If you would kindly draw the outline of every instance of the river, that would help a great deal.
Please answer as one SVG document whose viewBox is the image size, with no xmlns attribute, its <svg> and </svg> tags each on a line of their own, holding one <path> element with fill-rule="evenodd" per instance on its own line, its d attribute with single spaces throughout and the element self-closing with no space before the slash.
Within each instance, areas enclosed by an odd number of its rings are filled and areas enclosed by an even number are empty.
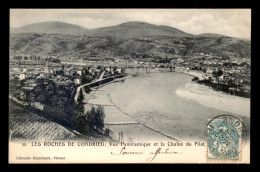
<svg viewBox="0 0 260 172">
<path fill-rule="evenodd" d="M 175 72 L 159 72 L 154 71 L 147 73 L 145 69 L 130 69 L 126 72 L 133 74 L 134 76 L 123 81 L 112 83 L 102 87 L 96 91 L 91 92 L 91 98 L 87 103 L 94 104 L 104 104 L 106 116 L 105 119 L 105 123 L 110 124 L 108 123 L 137 122 L 141 124 L 119 125 L 105 125 L 114 132 L 114 134 L 117 138 L 119 132 L 124 132 L 124 141 L 150 140 L 175 139 L 180 141 L 195 140 L 204 140 L 208 121 L 218 115 L 225 114 L 230 114 L 238 117 L 243 120 L 247 128 L 249 128 L 249 117 L 244 117 L 217 109 L 200 104 L 195 101 L 181 97 L 176 94 L 176 89 L 184 86 L 188 83 L 191 82 L 192 76 Z"/>
</svg>

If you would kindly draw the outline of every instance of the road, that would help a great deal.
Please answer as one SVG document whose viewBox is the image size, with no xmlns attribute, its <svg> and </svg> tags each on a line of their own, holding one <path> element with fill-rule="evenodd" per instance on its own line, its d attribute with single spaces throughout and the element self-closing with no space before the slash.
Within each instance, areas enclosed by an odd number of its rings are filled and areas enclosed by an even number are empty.
<svg viewBox="0 0 260 172">
<path fill-rule="evenodd" d="M 121 75 L 116 75 L 114 76 L 113 76 L 103 79 L 89 83 L 81 85 L 78 87 L 77 88 L 76 93 L 74 99 L 76 103 L 77 101 L 77 100 L 80 90 L 82 87 L 97 83 L 98 83 L 111 78 L 116 78 L 114 77 L 119 76 Z M 118 80 L 123 80 L 131 76 L 126 76 L 126 77 L 115 79 L 105 84 L 102 84 L 102 86 L 103 86 L 110 83 L 120 81 Z M 101 87 L 99 86 L 95 87 L 92 88 L 94 88 Z"/>
</svg>

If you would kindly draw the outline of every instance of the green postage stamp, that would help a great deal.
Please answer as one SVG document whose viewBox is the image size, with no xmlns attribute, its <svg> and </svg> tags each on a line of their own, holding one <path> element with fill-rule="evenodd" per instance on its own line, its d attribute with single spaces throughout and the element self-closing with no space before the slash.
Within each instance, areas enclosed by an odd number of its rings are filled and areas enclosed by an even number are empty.
<svg viewBox="0 0 260 172">
<path fill-rule="evenodd" d="M 220 115 L 213 119 L 208 123 L 207 134 L 207 159 L 210 160 L 240 160 L 242 155 L 241 152 L 243 145 L 241 144 L 247 141 L 245 140 L 241 140 L 247 138 L 247 132 L 244 125 L 242 121 L 231 115 Z"/>
</svg>

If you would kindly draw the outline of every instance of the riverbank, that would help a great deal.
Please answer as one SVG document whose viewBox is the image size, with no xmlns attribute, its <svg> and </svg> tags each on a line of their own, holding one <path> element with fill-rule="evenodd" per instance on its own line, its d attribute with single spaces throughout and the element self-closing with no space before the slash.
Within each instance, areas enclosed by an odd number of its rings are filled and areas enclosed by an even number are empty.
<svg viewBox="0 0 260 172">
<path fill-rule="evenodd" d="M 211 107 L 225 111 L 243 116 L 250 117 L 250 99 L 226 94 L 219 91 L 214 91 L 212 88 L 193 82 L 189 83 L 187 83 L 184 87 L 176 89 L 176 94 L 182 97 L 196 101 L 201 104 L 207 106 Z"/>
<path fill-rule="evenodd" d="M 243 116 L 250 117 L 250 98 L 245 98 L 237 96 L 227 94 L 223 92 L 213 90 L 213 88 L 200 84 L 193 82 L 189 83 L 187 83 L 184 87 L 176 89 L 176 94 L 182 97 L 193 100 L 203 105 L 221 110 L 236 114 Z M 201 81 L 202 77 L 202 72 L 194 71 L 174 71 L 176 72 L 186 74 L 194 77 L 198 77 Z"/>
<path fill-rule="evenodd" d="M 194 77 L 198 77 L 200 81 L 201 80 L 203 79 L 203 72 L 198 71 L 194 70 L 188 70 L 190 71 L 184 70 L 175 70 L 175 72 L 180 73 L 186 74 Z"/>
<path fill-rule="evenodd" d="M 206 105 L 199 104 L 195 101 L 186 99 L 176 94 L 176 90 L 180 89 L 186 86 L 186 84 L 191 82 L 193 76 L 177 72 L 158 72 L 146 74 L 144 71 L 143 76 L 131 77 L 123 82 L 119 82 L 106 85 L 101 89 L 94 90 L 84 96 L 86 99 L 88 104 L 85 105 L 85 110 L 94 105 L 104 105 L 106 117 L 104 118 L 106 124 L 117 123 L 117 124 L 126 123 L 133 123 L 129 125 L 106 125 L 110 130 L 114 131 L 115 136 L 118 137 L 120 132 L 124 132 L 124 139 L 129 142 L 136 141 L 159 140 L 169 140 L 168 136 L 181 141 L 204 140 L 204 133 L 209 119 L 216 117 L 218 115 L 228 113 L 228 112 L 215 108 L 210 107 Z M 249 124 L 250 118 L 233 114 L 243 120 L 247 128 L 251 125 Z M 152 131 L 149 127 L 153 129 Z"/>
<path fill-rule="evenodd" d="M 97 89 L 98 90 L 94 90 L 87 94 L 83 92 L 86 104 L 84 105 L 85 109 L 85 111 L 90 110 L 91 107 L 100 105 L 104 107 L 105 113 L 106 115 L 104 121 L 105 127 L 103 128 L 107 128 L 110 129 L 110 137 L 111 137 L 116 140 L 119 140 L 119 133 L 122 133 L 125 142 L 143 141 L 166 140 L 164 141 L 177 140 L 171 136 L 161 132 L 157 130 L 152 127 L 145 124 L 145 123 L 141 122 L 134 118 L 130 115 L 123 111 L 121 108 L 114 104 L 110 96 L 110 92 L 109 90 Z"/>
<path fill-rule="evenodd" d="M 117 75 L 106 78 L 101 80 L 93 81 L 90 83 L 84 84 L 77 87 L 75 96 L 74 99 L 76 103 L 78 96 L 81 89 L 82 88 L 86 87 L 87 86 L 91 88 L 92 90 L 95 89 L 99 88 L 112 83 L 115 82 L 122 81 L 120 80 L 125 80 L 127 78 L 131 77 L 131 75 L 127 75 L 122 74 L 118 75 Z"/>
</svg>

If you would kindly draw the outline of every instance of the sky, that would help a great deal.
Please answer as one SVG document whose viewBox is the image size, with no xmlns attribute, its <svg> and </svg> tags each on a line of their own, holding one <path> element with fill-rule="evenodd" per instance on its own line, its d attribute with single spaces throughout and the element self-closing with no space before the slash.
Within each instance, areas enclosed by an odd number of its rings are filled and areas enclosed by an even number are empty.
<svg viewBox="0 0 260 172">
<path fill-rule="evenodd" d="M 233 37 L 251 39 L 251 9 L 10 9 L 10 27 L 15 28 L 34 23 L 52 21 L 59 21 L 82 26 L 89 29 L 111 26 L 131 21 L 140 21 L 158 25 L 164 25 L 176 28 L 188 33 L 194 34 L 213 33 L 225 35 Z"/>
</svg>

